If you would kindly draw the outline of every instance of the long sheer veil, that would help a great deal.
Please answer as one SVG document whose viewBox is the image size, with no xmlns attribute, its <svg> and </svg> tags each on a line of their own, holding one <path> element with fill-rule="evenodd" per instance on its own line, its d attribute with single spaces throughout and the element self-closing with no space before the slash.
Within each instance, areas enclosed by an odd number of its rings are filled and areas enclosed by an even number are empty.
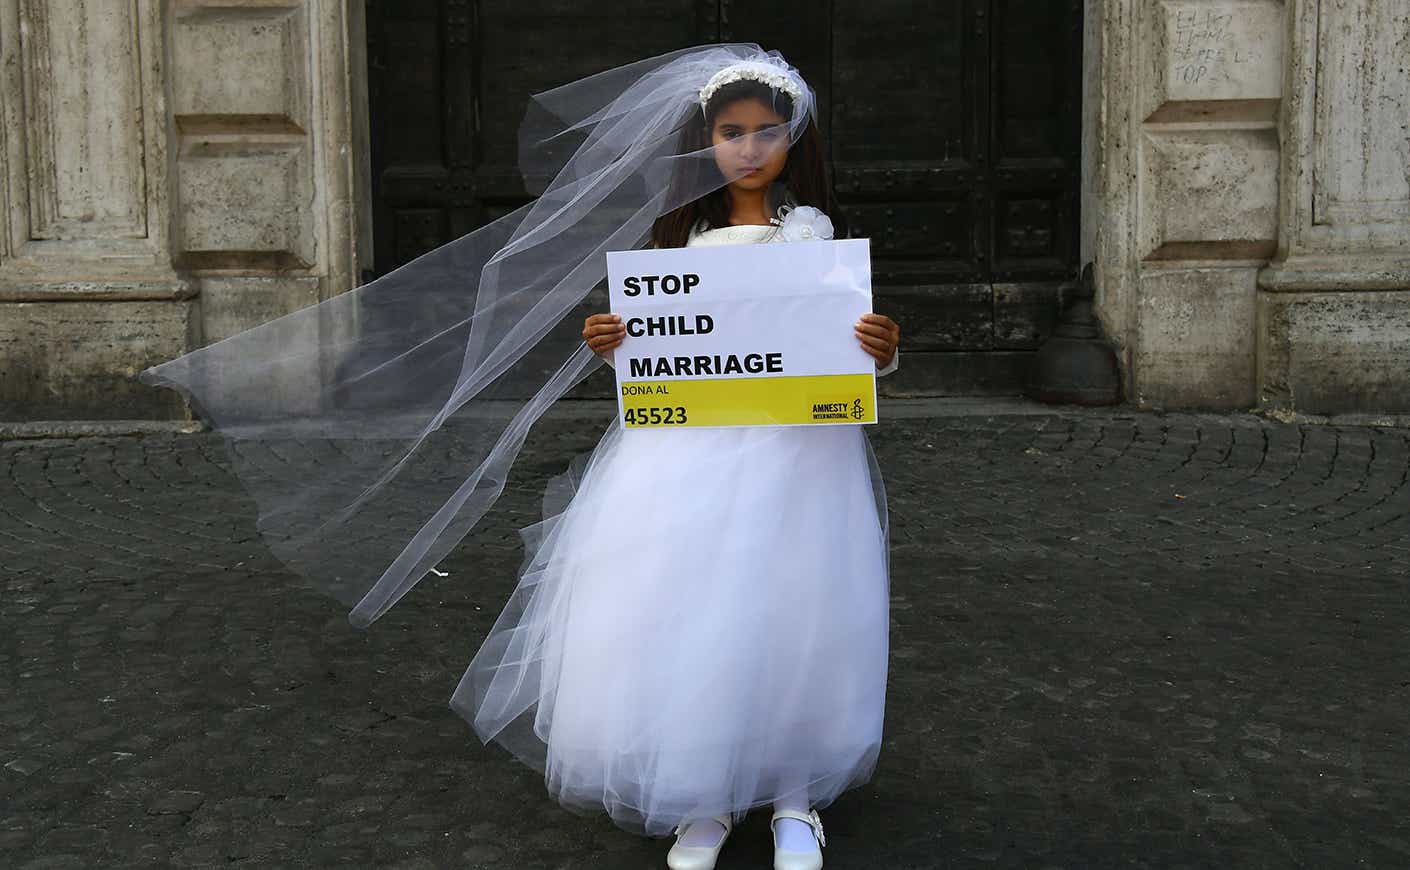
<svg viewBox="0 0 1410 870">
<path fill-rule="evenodd" d="M 782 57 L 750 43 L 687 48 L 600 73 L 534 96 L 520 130 L 520 166 L 533 202 L 362 286 L 142 372 L 141 381 L 179 389 L 200 416 L 228 439 L 233 468 L 259 507 L 258 528 L 275 555 L 314 585 L 349 605 L 352 624 L 366 626 L 390 609 L 463 539 L 498 498 L 531 427 L 547 408 L 600 364 L 567 316 L 605 276 L 605 252 L 643 246 L 657 217 L 725 185 L 711 147 L 682 153 L 683 129 L 702 114 L 697 94 L 716 71 L 744 60 L 771 64 L 793 77 L 802 90 L 786 126 L 795 142 L 815 110 L 813 93 Z"/>
</svg>

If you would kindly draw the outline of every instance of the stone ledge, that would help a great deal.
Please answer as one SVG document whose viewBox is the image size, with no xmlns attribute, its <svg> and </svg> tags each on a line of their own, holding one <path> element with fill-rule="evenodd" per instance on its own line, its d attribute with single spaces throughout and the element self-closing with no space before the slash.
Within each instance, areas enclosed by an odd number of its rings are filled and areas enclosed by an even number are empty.
<svg viewBox="0 0 1410 870">
<path fill-rule="evenodd" d="M 1280 99 L 1232 99 L 1228 100 L 1175 100 L 1164 103 L 1143 122 L 1148 130 L 1236 130 L 1269 129 L 1276 127 Z"/>
<path fill-rule="evenodd" d="M 14 421 L 68 419 L 106 420 L 163 419 L 186 416 L 180 398 L 173 391 L 152 389 L 136 379 L 144 369 L 179 356 L 193 346 L 194 299 L 165 299 L 85 298 L 80 292 L 25 302 L 0 302 L 0 419 Z"/>
<path fill-rule="evenodd" d="M 1365 254 L 1316 257 L 1295 257 L 1271 264 L 1262 270 L 1258 277 L 1258 289 L 1271 292 L 1401 291 L 1410 290 L 1410 257 L 1400 254 L 1369 252 Z"/>
<path fill-rule="evenodd" d="M 1401 414 L 1351 413 L 1318 414 L 1306 413 L 1284 408 L 1268 408 L 1257 411 L 1258 416 L 1279 423 L 1295 425 L 1319 425 L 1335 427 L 1383 428 L 1410 429 L 1410 413 Z"/>
<path fill-rule="evenodd" d="M 1276 251 L 1277 240 L 1216 240 L 1212 241 L 1167 241 L 1145 258 L 1144 264 L 1178 263 L 1184 265 L 1194 262 L 1210 262 L 1221 265 L 1233 262 L 1242 264 L 1251 263 L 1266 263 Z"/>
<path fill-rule="evenodd" d="M 1258 404 L 1269 412 L 1323 415 L 1368 415 L 1375 418 L 1395 418 L 1410 412 L 1410 291 L 1351 292 L 1344 288 L 1336 292 L 1299 293 L 1262 291 L 1258 295 Z"/>
<path fill-rule="evenodd" d="M 184 280 L 163 281 L 109 280 L 87 280 L 47 281 L 38 280 L 20 281 L 9 280 L 0 281 L 0 303 L 25 302 L 103 301 L 182 301 L 196 298 L 197 289 Z"/>
<path fill-rule="evenodd" d="M 138 436 L 168 433 L 183 434 L 193 434 L 208 431 L 210 427 L 201 420 L 115 420 L 101 421 L 57 420 L 42 420 L 25 422 L 0 422 L 0 441 L 66 438 Z"/>
</svg>

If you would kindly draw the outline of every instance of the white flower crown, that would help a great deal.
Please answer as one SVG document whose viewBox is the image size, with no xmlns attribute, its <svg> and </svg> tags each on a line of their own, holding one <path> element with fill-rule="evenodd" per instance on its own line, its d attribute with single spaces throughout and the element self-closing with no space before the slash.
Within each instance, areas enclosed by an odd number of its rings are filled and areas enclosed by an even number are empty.
<svg viewBox="0 0 1410 870">
<path fill-rule="evenodd" d="M 722 86 L 741 80 L 751 80 L 761 82 L 785 93 L 797 104 L 802 100 L 803 90 L 796 78 L 785 69 L 776 65 L 759 61 L 742 61 L 723 68 L 713 75 L 699 93 L 699 101 L 703 111 L 714 93 Z"/>
</svg>

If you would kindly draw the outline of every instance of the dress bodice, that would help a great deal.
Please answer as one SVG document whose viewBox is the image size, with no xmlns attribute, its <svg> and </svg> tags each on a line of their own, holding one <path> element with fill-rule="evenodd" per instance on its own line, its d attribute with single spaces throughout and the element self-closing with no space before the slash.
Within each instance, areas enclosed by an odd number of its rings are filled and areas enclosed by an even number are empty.
<svg viewBox="0 0 1410 870">
<path fill-rule="evenodd" d="M 773 225 L 751 225 L 735 225 L 692 232 L 687 242 L 687 246 L 715 246 L 735 244 L 744 244 L 783 241 L 777 234 L 778 227 Z"/>
</svg>

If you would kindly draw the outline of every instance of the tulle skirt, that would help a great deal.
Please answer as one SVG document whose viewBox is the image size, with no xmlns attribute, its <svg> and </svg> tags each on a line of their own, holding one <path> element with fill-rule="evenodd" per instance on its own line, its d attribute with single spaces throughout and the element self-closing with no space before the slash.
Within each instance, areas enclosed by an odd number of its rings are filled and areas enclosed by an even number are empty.
<svg viewBox="0 0 1410 870">
<path fill-rule="evenodd" d="M 452 703 L 485 743 L 493 739 L 542 773 L 551 795 L 574 812 L 607 812 L 619 827 L 648 836 L 665 836 L 682 820 L 729 813 L 739 820 L 749 809 L 789 797 L 819 808 L 872 776 L 881 741 L 887 670 L 889 603 L 884 492 L 862 428 L 836 427 L 609 431 L 592 455 L 549 487 L 544 521 L 524 531 L 527 555 L 520 582 L 458 686 Z"/>
</svg>

